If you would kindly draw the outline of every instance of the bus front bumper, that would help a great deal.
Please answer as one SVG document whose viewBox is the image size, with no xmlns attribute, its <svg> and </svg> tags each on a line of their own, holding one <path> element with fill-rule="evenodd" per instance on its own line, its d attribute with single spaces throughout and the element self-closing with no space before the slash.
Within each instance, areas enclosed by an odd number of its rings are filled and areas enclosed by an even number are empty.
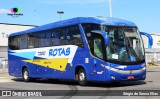
<svg viewBox="0 0 160 99">
<path fill-rule="evenodd" d="M 145 80 L 146 76 L 146 67 L 144 67 L 138 70 L 123 70 L 112 68 L 106 68 L 108 69 L 108 73 L 106 73 L 110 75 L 107 75 L 106 80 L 109 81 L 132 81 L 141 80 Z"/>
</svg>

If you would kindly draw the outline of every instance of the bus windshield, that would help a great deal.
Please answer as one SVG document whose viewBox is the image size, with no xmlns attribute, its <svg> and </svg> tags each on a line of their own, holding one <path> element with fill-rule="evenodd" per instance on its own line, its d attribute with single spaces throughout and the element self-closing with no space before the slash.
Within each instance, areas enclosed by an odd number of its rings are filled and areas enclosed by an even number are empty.
<svg viewBox="0 0 160 99">
<path fill-rule="evenodd" d="M 105 32 L 107 32 L 109 36 L 110 41 L 108 46 L 106 46 L 106 50 L 107 54 L 106 56 L 108 61 L 112 61 L 113 63 L 116 62 L 124 64 L 127 63 L 131 63 L 133 62 L 138 63 L 144 61 L 145 57 L 144 54 L 144 50 L 141 37 L 139 34 L 139 32 L 137 28 L 135 26 L 134 28 L 128 27 L 105 27 Z"/>
</svg>

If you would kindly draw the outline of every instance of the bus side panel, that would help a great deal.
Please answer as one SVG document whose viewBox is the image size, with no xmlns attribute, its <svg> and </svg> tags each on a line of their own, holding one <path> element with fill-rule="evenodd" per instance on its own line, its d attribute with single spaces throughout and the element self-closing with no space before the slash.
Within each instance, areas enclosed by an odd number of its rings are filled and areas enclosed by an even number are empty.
<svg viewBox="0 0 160 99">
<path fill-rule="evenodd" d="M 24 66 L 26 66 L 29 72 L 29 76 L 32 78 L 38 78 L 40 76 L 36 74 L 38 74 L 37 71 L 37 66 L 33 64 L 29 63 L 28 63 L 21 61 L 22 64 L 21 65 L 22 68 L 20 69 L 22 70 Z M 22 73 L 23 72 L 21 72 L 21 73 Z"/>
<path fill-rule="evenodd" d="M 10 55 L 13 53 L 7 52 L 9 53 L 8 56 L 8 69 L 9 75 L 13 76 L 22 77 L 22 70 L 24 66 L 28 68 L 30 76 L 32 77 L 33 75 L 33 78 L 36 74 L 36 66 L 35 65 L 24 62 L 23 60 L 27 60 L 24 58 L 13 55 Z"/>
<path fill-rule="evenodd" d="M 92 64 L 91 66 L 89 62 L 91 57 L 89 52 L 88 49 L 83 48 L 79 48 L 75 55 L 75 59 L 74 57 L 73 62 L 74 70 L 73 68 L 74 71 L 73 72 L 75 76 L 76 68 L 78 66 L 79 66 L 83 67 L 86 73 L 87 79 L 88 80 L 90 80 L 92 78 L 92 74 L 91 76 L 90 74 L 92 70 Z"/>
<path fill-rule="evenodd" d="M 20 62 L 21 58 L 19 57 L 15 57 L 17 56 L 11 55 L 9 53 L 8 58 L 8 67 L 9 75 L 14 76 L 21 76 L 21 66 L 20 68 L 21 63 Z"/>
<path fill-rule="evenodd" d="M 73 66 L 72 65 L 68 63 L 65 70 L 63 71 L 55 70 L 54 73 L 54 77 L 57 79 L 72 79 L 73 81 L 74 77 L 73 70 Z"/>
<path fill-rule="evenodd" d="M 102 67 L 102 64 L 105 64 L 106 62 L 100 59 L 93 57 L 90 63 L 90 64 L 94 65 L 92 67 L 92 73 L 91 73 L 93 77 L 91 80 L 94 81 L 105 81 L 105 76 L 107 75 L 104 67 Z"/>
<path fill-rule="evenodd" d="M 70 79 L 74 80 L 75 78 L 75 70 L 77 66 L 81 66 L 85 68 L 86 68 L 86 65 L 89 65 L 85 63 L 85 59 L 84 56 L 89 56 L 88 50 L 87 52 L 85 48 L 78 48 L 76 52 L 74 57 L 73 58 L 72 62 L 71 63 L 67 63 L 66 69 L 63 71 L 61 71 L 55 70 L 54 75 L 55 73 L 55 78 L 60 79 Z M 88 71 L 86 70 L 90 68 L 88 68 L 84 70 Z"/>
<path fill-rule="evenodd" d="M 39 76 L 39 78 L 55 78 L 54 74 L 55 72 L 55 70 L 54 69 L 42 66 L 37 66 L 38 70 L 37 68 L 38 72 L 37 70 L 37 76 Z"/>
</svg>

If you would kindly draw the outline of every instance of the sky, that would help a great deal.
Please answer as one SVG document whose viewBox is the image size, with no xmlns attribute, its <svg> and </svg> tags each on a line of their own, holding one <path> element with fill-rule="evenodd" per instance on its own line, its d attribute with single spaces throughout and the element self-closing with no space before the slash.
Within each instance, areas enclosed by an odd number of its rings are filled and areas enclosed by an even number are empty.
<svg viewBox="0 0 160 99">
<path fill-rule="evenodd" d="M 0 23 L 22 24 L 29 25 L 36 25 L 38 26 L 58 21 L 60 20 L 60 15 L 56 13 L 58 12 L 56 11 L 62 11 L 65 13 L 61 15 L 62 20 L 68 19 L 76 17 L 88 17 L 97 16 L 110 17 L 109 7 L 109 3 L 108 0 L 0 0 Z M 155 33 L 160 32 L 160 0 L 111 0 L 112 2 L 112 9 L 113 17 L 128 20 L 135 23 L 138 26 L 140 31 L 151 33 Z M 19 8 L 20 12 L 19 13 L 23 14 L 23 16 L 13 17 L 7 14 L 12 12 L 9 10 L 12 8 Z"/>
</svg>

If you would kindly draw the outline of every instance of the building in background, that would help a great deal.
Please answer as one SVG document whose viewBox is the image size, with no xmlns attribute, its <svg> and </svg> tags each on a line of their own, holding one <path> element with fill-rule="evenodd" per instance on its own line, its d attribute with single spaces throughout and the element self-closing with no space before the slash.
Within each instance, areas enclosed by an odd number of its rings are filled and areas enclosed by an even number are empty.
<svg viewBox="0 0 160 99">
<path fill-rule="evenodd" d="M 144 46 L 146 50 L 146 59 L 147 63 L 150 62 L 155 61 L 153 62 L 160 63 L 160 33 L 151 33 L 151 35 L 153 39 L 153 44 L 151 49 L 148 48 L 148 38 L 144 36 L 142 36 L 143 42 L 144 42 Z"/>
<path fill-rule="evenodd" d="M 26 30 L 37 26 L 32 25 L 28 25 L 16 24 L 0 23 L 0 67 L 3 67 L 1 66 L 7 63 L 8 53 L 7 55 L 8 47 L 8 35 L 15 32 Z"/>
</svg>

